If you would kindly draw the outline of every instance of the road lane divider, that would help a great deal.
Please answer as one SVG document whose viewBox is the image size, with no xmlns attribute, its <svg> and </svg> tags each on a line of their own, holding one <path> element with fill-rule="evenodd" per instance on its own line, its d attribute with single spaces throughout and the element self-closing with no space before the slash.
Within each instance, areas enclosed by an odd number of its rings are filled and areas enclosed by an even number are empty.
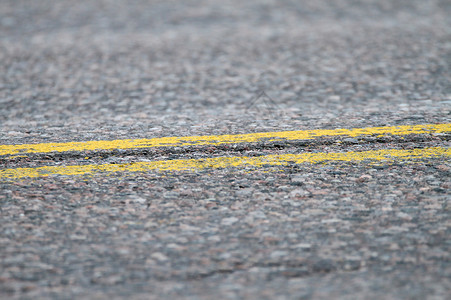
<svg viewBox="0 0 451 300">
<path fill-rule="evenodd" d="M 37 153 L 98 151 L 104 150 L 149 148 L 160 147 L 179 147 L 232 144 L 265 142 L 284 141 L 309 140 L 318 138 L 333 137 L 385 136 L 383 135 L 402 136 L 420 134 L 444 134 L 451 133 L 451 123 L 444 124 L 433 124 L 411 125 L 379 127 L 356 128 L 352 129 L 328 129 L 270 132 L 229 135 L 194 136 L 178 137 L 167 137 L 144 139 L 131 139 L 75 142 L 53 143 L 24 144 L 12 145 L 0 145 L 0 157 Z"/>
<path fill-rule="evenodd" d="M 409 161 L 415 161 L 420 159 L 433 158 L 444 158 L 449 159 L 451 156 L 451 148 L 439 147 L 421 148 L 420 149 L 404 150 L 395 149 L 354 152 L 314 153 L 269 155 L 254 157 L 239 156 L 231 157 L 219 157 L 199 159 L 187 159 L 165 160 L 145 162 L 136 162 L 124 164 L 96 164 L 65 166 L 47 166 L 31 168 L 20 168 L 0 170 L 0 179 L 9 179 L 32 178 L 44 177 L 58 175 L 109 175 L 118 172 L 128 173 L 131 172 L 146 172 L 197 171 L 205 169 L 237 168 L 250 167 L 261 168 L 261 167 L 284 166 L 292 164 L 334 162 L 359 162 L 366 161 L 370 162 Z"/>
</svg>

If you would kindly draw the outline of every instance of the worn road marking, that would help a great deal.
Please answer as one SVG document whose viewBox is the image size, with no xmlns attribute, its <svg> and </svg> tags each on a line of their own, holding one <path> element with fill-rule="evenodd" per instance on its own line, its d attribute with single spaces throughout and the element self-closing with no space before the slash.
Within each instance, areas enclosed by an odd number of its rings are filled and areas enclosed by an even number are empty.
<svg viewBox="0 0 451 300">
<path fill-rule="evenodd" d="M 388 149 L 390 150 L 377 150 L 357 152 L 313 153 L 270 155 L 255 157 L 222 157 L 199 159 L 189 159 L 167 160 L 147 162 L 139 162 L 123 164 L 115 164 L 63 166 L 48 166 L 32 168 L 21 168 L 0 170 L 0 179 L 17 179 L 27 177 L 33 178 L 54 175 L 87 175 L 99 173 L 106 174 L 116 172 L 135 172 L 158 171 L 194 171 L 204 169 L 213 169 L 233 167 L 244 167 L 248 166 L 255 167 L 282 166 L 290 164 L 315 163 L 330 161 L 355 162 L 367 160 L 373 162 L 382 161 L 405 160 L 415 160 L 425 158 L 442 157 L 451 158 L 451 148 L 436 147 L 422 149 L 404 150 Z"/>
<path fill-rule="evenodd" d="M 434 124 L 412 125 L 385 127 L 374 127 L 349 129 L 315 130 L 289 131 L 256 133 L 232 135 L 193 136 L 181 137 L 169 137 L 145 139 L 130 139 L 106 141 L 97 141 L 54 143 L 26 144 L 18 145 L 0 145 L 0 156 L 5 155 L 12 155 L 32 153 L 66 152 L 71 151 L 83 151 L 102 150 L 125 149 L 147 148 L 158 147 L 174 147 L 210 145 L 245 143 L 264 141 L 299 140 L 305 140 L 323 137 L 344 136 L 351 137 L 377 135 L 389 135 L 400 136 L 414 134 L 451 133 L 451 123 L 445 124 Z"/>
</svg>

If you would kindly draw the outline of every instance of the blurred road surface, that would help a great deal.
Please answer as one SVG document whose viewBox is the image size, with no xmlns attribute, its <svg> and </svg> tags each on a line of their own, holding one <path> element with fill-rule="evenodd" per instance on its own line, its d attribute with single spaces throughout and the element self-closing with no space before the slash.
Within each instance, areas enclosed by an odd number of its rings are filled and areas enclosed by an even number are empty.
<svg viewBox="0 0 451 300">
<path fill-rule="evenodd" d="M 104 0 L 95 1 L 3 0 L 0 4 L 0 290 L 1 298 L 22 299 L 74 298 L 189 299 L 448 299 L 451 285 L 450 141 L 451 107 L 451 3 L 446 0 L 235 1 L 193 0 L 182 1 Z"/>
</svg>

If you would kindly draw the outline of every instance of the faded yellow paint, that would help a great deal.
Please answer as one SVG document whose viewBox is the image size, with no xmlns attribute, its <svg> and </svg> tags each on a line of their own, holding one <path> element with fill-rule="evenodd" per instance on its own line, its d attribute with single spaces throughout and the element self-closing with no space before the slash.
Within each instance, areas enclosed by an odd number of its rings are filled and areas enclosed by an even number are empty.
<svg viewBox="0 0 451 300">
<path fill-rule="evenodd" d="M 261 141 L 306 140 L 323 137 L 344 136 L 348 137 L 369 136 L 373 135 L 380 136 L 386 135 L 401 136 L 412 134 L 423 134 L 446 133 L 451 132 L 451 123 L 446 124 L 434 124 L 412 125 L 385 127 L 377 127 L 346 129 L 320 130 L 287 131 L 277 132 L 270 132 L 230 135 L 195 136 L 179 137 L 168 137 L 145 139 L 130 139 L 106 141 L 97 141 L 54 143 L 27 144 L 17 145 L 0 145 L 0 155 L 8 156 L 18 154 L 59 152 L 104 150 L 148 148 L 157 147 L 180 147 L 194 145 L 198 146 L 205 145 L 213 145 L 260 142 Z"/>
<path fill-rule="evenodd" d="M 71 166 L 48 166 L 33 168 L 21 168 L 0 170 L 0 179 L 17 179 L 27 177 L 31 178 L 51 176 L 52 175 L 93 175 L 98 174 L 107 175 L 116 172 L 181 171 L 193 171 L 207 169 L 251 167 L 284 166 L 289 164 L 318 163 L 330 161 L 353 162 L 365 161 L 367 160 L 371 162 L 401 160 L 415 160 L 424 158 L 439 157 L 443 157 L 449 159 L 451 156 L 451 149 L 442 147 L 432 147 L 423 149 L 403 150 L 392 149 L 388 150 L 379 150 L 356 152 L 320 153 L 287 154 L 277 155 L 270 155 L 255 157 L 222 157 L 199 159 L 189 159 L 169 160 L 146 162 L 139 162 L 124 164 L 83 165 Z"/>
</svg>

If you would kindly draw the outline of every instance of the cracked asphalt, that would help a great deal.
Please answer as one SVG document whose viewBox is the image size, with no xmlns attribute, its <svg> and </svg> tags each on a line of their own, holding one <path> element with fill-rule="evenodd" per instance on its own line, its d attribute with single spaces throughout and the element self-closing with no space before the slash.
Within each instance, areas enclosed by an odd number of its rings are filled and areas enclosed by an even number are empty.
<svg viewBox="0 0 451 300">
<path fill-rule="evenodd" d="M 234 0 L 140 1 L 1 0 L 0 4 L 0 145 L 253 133 L 257 132 L 451 123 L 451 3 L 445 0 L 238 1 Z M 0 297 L 8 299 L 213 299 L 448 299 L 451 291 L 451 163 L 448 157 L 426 157 L 414 160 L 306 163 L 254 168 L 250 166 L 170 172 L 123 172 L 101 175 L 67 176 L 61 175 L 0 181 Z M 414 134 L 406 136 L 326 137 L 312 140 L 244 143 L 228 146 L 198 146 L 39 153 L 0 157 L 0 169 L 97 164 L 122 164 L 144 161 L 317 152 L 339 152 L 438 147 L 450 149 L 450 134 Z M 257 98 L 263 90 L 268 99 Z"/>
</svg>

